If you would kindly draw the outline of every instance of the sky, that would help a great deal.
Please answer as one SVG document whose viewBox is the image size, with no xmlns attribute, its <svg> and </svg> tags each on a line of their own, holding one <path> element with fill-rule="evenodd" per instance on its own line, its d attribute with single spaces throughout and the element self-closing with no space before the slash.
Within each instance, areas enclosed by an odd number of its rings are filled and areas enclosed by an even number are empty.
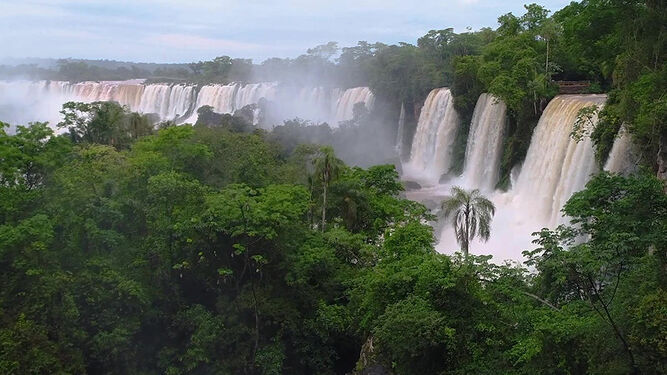
<svg viewBox="0 0 667 375">
<path fill-rule="evenodd" d="M 459 33 L 469 28 L 497 27 L 497 16 L 510 12 L 519 15 L 523 13 L 523 4 L 532 1 L 499 0 L 209 0 L 0 0 L 0 58 L 22 58 L 26 57 L 108 59 L 139 62 L 187 62 L 205 60 L 224 55 L 247 58 L 260 62 L 269 57 L 297 57 L 310 47 L 336 40 L 341 47 L 354 45 L 361 40 L 391 44 L 402 42 L 415 43 L 418 38 L 430 30 L 452 27 Z M 544 0 L 537 2 L 554 12 L 568 4 L 570 0 Z"/>
</svg>

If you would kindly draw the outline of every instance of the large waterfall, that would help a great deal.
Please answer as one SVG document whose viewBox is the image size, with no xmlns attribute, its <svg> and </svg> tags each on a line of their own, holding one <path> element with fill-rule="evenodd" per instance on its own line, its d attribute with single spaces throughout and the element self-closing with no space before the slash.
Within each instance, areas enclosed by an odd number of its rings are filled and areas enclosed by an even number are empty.
<svg viewBox="0 0 667 375">
<path fill-rule="evenodd" d="M 504 103 L 491 95 L 484 93 L 478 99 L 473 115 L 467 143 L 463 176 L 464 180 L 463 185 L 487 191 L 492 190 L 498 182 L 499 170 L 502 153 L 503 138 L 505 133 L 507 107 Z"/>
<path fill-rule="evenodd" d="M 417 127 L 412 144 L 410 160 L 405 167 L 406 175 L 425 183 L 430 184 L 437 183 L 442 175 L 447 172 L 451 165 L 453 147 L 458 127 L 459 118 L 454 108 L 453 97 L 448 88 L 438 88 L 430 92 L 421 110 Z"/>
<path fill-rule="evenodd" d="M 544 227 L 553 227 L 563 222 L 560 210 L 573 193 L 583 189 L 590 176 L 598 171 L 591 142 L 588 136 L 577 142 L 571 135 L 580 110 L 588 106 L 602 106 L 607 98 L 603 95 L 565 95 L 555 97 L 546 108 L 534 131 L 525 160 L 513 187 L 508 192 L 492 191 L 497 180 L 500 156 L 506 122 L 506 106 L 489 95 L 483 94 L 479 99 L 473 115 L 468 141 L 463 176 L 438 183 L 436 179 L 434 184 L 418 190 L 408 191 L 409 198 L 421 201 L 436 211 L 441 201 L 448 195 L 452 186 L 457 185 L 469 189 L 479 188 L 487 191 L 486 195 L 493 201 L 497 209 L 493 220 L 490 241 L 485 243 L 476 240 L 471 243 L 471 251 L 475 254 L 493 254 L 498 261 L 506 259 L 522 260 L 521 251 L 533 248 L 531 233 L 538 231 Z M 449 154 L 456 129 L 456 123 L 451 102 L 451 95 L 447 89 L 437 89 L 431 93 L 424 104 L 415 136 L 410 160 L 404 167 L 406 179 L 415 179 L 415 171 L 428 173 L 432 179 L 445 172 L 449 164 L 443 158 Z M 458 250 L 458 246 L 450 223 L 441 221 L 437 227 L 440 233 L 437 251 L 450 253 Z M 617 140 L 607 165 L 617 165 L 616 158 L 626 154 L 626 144 L 621 136 Z"/>
<path fill-rule="evenodd" d="M 604 95 L 562 95 L 554 98 L 549 104 L 542 115 L 534 131 L 530 145 L 516 185 L 513 189 L 514 195 L 533 211 L 534 218 L 549 226 L 557 224 L 561 215 L 560 210 L 573 193 L 583 189 L 591 174 L 598 172 L 590 137 L 585 137 L 578 142 L 571 135 L 580 110 L 585 107 L 603 105 L 606 98 Z"/>
<path fill-rule="evenodd" d="M 352 119 L 354 105 L 363 102 L 367 109 L 373 109 L 374 97 L 371 91 L 366 87 L 351 88 L 342 92 L 337 88 L 309 87 L 296 88 L 283 87 L 274 82 L 267 82 L 247 84 L 232 83 L 227 85 L 215 84 L 200 86 L 181 84 L 144 84 L 142 80 L 130 81 L 113 81 L 72 83 L 57 81 L 0 81 L 0 120 L 18 123 L 26 123 L 30 121 L 48 121 L 54 124 L 61 120 L 59 114 L 62 104 L 69 101 L 91 102 L 96 101 L 114 101 L 127 106 L 133 111 L 157 114 L 161 120 L 170 120 L 179 123 L 189 122 L 194 123 L 197 119 L 197 109 L 207 105 L 213 107 L 214 111 L 221 113 L 232 113 L 248 105 L 258 104 L 264 99 L 274 111 L 274 116 L 270 117 L 271 125 L 297 117 L 315 122 L 326 122 L 335 127 L 340 122 Z M 26 112 L 23 108 L 31 108 L 30 113 Z"/>
</svg>

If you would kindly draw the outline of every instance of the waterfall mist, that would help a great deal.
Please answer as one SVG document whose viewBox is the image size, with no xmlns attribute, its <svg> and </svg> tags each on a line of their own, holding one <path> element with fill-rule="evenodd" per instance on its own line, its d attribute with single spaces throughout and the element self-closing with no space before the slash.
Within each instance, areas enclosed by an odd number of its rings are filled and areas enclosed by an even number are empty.
<svg viewBox="0 0 667 375">
<path fill-rule="evenodd" d="M 249 105 L 264 105 L 266 122 L 258 125 L 269 128 L 290 119 L 299 118 L 316 123 L 326 122 L 336 128 L 340 122 L 352 120 L 355 103 L 363 103 L 369 111 L 374 107 L 375 97 L 367 86 L 347 89 L 316 87 L 295 87 L 275 82 L 214 84 L 200 86 L 184 84 L 168 84 L 164 83 L 146 84 L 141 80 L 68 83 L 61 81 L 18 81 L 0 81 L 0 119 L 14 123 L 26 123 L 32 121 L 48 121 L 53 125 L 59 122 L 61 105 L 69 101 L 91 102 L 96 101 L 114 101 L 127 106 L 133 111 L 144 113 L 154 113 L 162 120 L 174 121 L 178 123 L 194 123 L 197 119 L 197 109 L 203 106 L 211 106 L 215 112 L 231 114 Z"/>
</svg>

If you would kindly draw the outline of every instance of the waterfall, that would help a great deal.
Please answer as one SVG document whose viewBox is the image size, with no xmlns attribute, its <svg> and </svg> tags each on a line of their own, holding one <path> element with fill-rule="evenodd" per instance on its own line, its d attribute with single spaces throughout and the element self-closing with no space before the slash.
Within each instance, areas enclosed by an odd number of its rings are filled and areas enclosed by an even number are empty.
<svg viewBox="0 0 667 375">
<path fill-rule="evenodd" d="M 269 100 L 273 100 L 276 95 L 276 87 L 275 83 L 257 83 L 253 84 L 248 84 L 241 87 L 237 92 L 235 100 L 235 111 L 249 105 L 259 103 L 259 100 L 263 98 Z"/>
<path fill-rule="evenodd" d="M 373 107 L 375 99 L 371 90 L 367 87 L 357 87 L 355 88 L 347 89 L 336 102 L 336 107 L 334 121 L 332 126 L 337 126 L 339 122 L 346 121 L 353 119 L 353 110 L 356 103 L 364 103 L 367 109 L 371 110 Z"/>
<path fill-rule="evenodd" d="M 463 174 L 465 187 L 478 188 L 484 191 L 492 191 L 498 181 L 499 171 L 502 152 L 503 139 L 506 125 L 506 105 L 491 95 L 484 93 L 479 97 L 473 114 L 470 131 L 468 137 Z"/>
<path fill-rule="evenodd" d="M 515 187 L 512 192 L 516 199 L 521 200 L 524 207 L 537 220 L 550 227 L 559 224 L 561 216 L 560 210 L 573 193 L 583 189 L 591 174 L 598 172 L 590 137 L 585 137 L 578 142 L 570 136 L 579 112 L 582 108 L 594 105 L 601 106 L 606 99 L 606 95 L 562 95 L 554 98 L 548 105 L 535 128 L 527 154 Z"/>
<path fill-rule="evenodd" d="M 626 128 L 622 126 L 614 142 L 604 167 L 604 170 L 614 173 L 625 174 L 629 174 L 637 170 L 637 156 L 632 139 Z"/>
<path fill-rule="evenodd" d="M 0 81 L 0 120 L 24 124 L 30 121 L 48 121 L 56 125 L 61 119 L 59 113 L 63 103 L 70 101 L 90 102 L 99 101 L 115 101 L 122 105 L 128 106 L 132 111 L 157 114 L 160 119 L 174 121 L 178 123 L 194 123 L 197 119 L 197 109 L 207 105 L 212 107 L 215 112 L 232 114 L 236 111 L 248 105 L 257 104 L 264 98 L 274 112 L 270 120 L 275 124 L 287 119 L 298 117 L 316 122 L 327 122 L 335 126 L 341 121 L 350 120 L 353 115 L 354 104 L 363 102 L 369 110 L 374 105 L 374 96 L 368 87 L 359 87 L 347 90 L 343 93 L 338 88 L 308 87 L 282 87 L 274 82 L 266 82 L 246 84 L 233 83 L 204 85 L 199 88 L 195 85 L 158 83 L 145 85 L 143 80 L 130 80 L 126 81 L 112 81 L 71 83 L 60 81 Z M 253 117 L 256 125 L 260 109 L 256 109 Z M 32 109 L 29 113 L 25 111 L 26 106 Z"/>
<path fill-rule="evenodd" d="M 239 87 L 239 84 L 229 84 L 227 85 L 204 85 L 199 91 L 196 102 L 195 111 L 204 106 L 211 106 L 215 112 L 222 113 L 232 113 L 235 109 L 235 101 L 236 93 Z M 196 120 L 196 112 L 194 115 L 194 123 Z"/>
<path fill-rule="evenodd" d="M 453 96 L 448 88 L 438 88 L 430 92 L 421 110 L 415 135 L 413 140 L 410 159 L 406 166 L 406 175 L 422 180 L 430 184 L 437 183 L 443 173 L 447 172 L 451 164 L 453 146 L 456 136 L 459 120 L 453 104 Z"/>
<path fill-rule="evenodd" d="M 165 84 L 153 84 L 145 87 L 144 94 L 139 105 L 138 112 L 145 113 L 155 113 L 161 116 L 169 109 L 169 102 L 170 94 L 169 96 L 170 86 Z"/>
<path fill-rule="evenodd" d="M 399 116 L 397 132 L 396 141 L 396 151 L 400 159 L 402 156 L 403 145 L 404 139 L 405 117 L 405 107 L 404 103 L 401 103 L 401 108 Z"/>
<path fill-rule="evenodd" d="M 305 87 L 300 89 L 296 101 L 285 98 L 285 101 L 290 103 L 294 115 L 285 118 L 287 119 L 297 117 L 310 120 L 316 123 L 327 122 L 331 121 L 333 104 L 339 100 L 340 90 L 336 89 L 327 89 L 323 87 Z"/>
<path fill-rule="evenodd" d="M 476 239 L 471 242 L 470 249 L 473 254 L 492 254 L 498 264 L 507 258 L 522 261 L 522 251 L 534 248 L 531 234 L 545 227 L 553 228 L 567 220 L 563 218 L 560 210 L 573 193 L 583 189 L 590 176 L 598 171 L 590 138 L 586 136 L 578 142 L 570 137 L 580 109 L 591 105 L 602 106 L 607 98 L 603 95 L 562 95 L 554 98 L 547 106 L 534 130 L 529 148 L 523 165 L 514 167 L 511 173 L 512 189 L 506 192 L 490 191 L 485 194 L 496 205 L 496 212 L 491 225 L 491 238 L 487 243 Z M 468 190 L 479 186 L 470 186 L 471 169 L 483 169 L 492 157 L 473 156 L 477 150 L 493 153 L 491 132 L 500 131 L 496 125 L 495 130 L 489 123 L 498 123 L 502 117 L 502 105 L 489 104 L 490 97 L 486 95 L 478 100 L 470 135 L 467 152 L 464 176 L 438 185 L 407 193 L 408 198 L 415 198 L 427 203 L 432 201 L 435 206 L 450 194 L 451 185 L 461 185 Z M 438 244 L 436 248 L 439 252 L 451 253 L 459 249 L 451 223 L 442 222 Z M 423 112 L 419 123 L 425 122 Z M 485 111 L 490 118 L 483 120 Z M 428 110 L 428 99 L 423 110 Z M 481 172 L 482 180 L 488 176 Z M 414 144 L 420 143 L 416 138 Z"/>
</svg>

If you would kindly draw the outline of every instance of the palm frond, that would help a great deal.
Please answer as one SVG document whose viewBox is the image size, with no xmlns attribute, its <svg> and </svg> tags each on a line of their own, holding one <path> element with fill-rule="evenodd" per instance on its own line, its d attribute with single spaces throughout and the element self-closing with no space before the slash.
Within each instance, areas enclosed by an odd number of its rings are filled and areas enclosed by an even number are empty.
<svg viewBox="0 0 667 375">
<path fill-rule="evenodd" d="M 477 237 L 481 238 L 485 242 L 490 238 L 490 232 L 491 222 L 496 210 L 495 205 L 490 200 L 483 196 L 479 190 L 475 189 L 469 192 L 460 187 L 455 186 L 451 188 L 451 195 L 447 197 L 443 200 L 441 205 L 446 219 L 451 217 L 457 241 L 462 246 L 467 247 L 467 243 Z"/>
</svg>

